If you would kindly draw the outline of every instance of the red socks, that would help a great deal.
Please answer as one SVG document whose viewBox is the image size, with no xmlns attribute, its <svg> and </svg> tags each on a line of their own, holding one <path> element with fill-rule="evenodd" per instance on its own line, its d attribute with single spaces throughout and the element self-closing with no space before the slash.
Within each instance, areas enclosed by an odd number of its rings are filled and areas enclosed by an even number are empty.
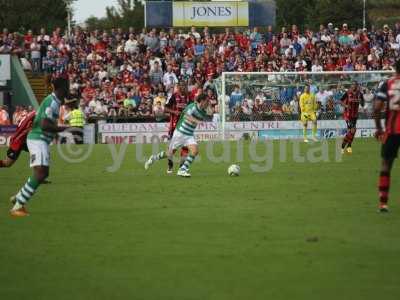
<svg viewBox="0 0 400 300">
<path fill-rule="evenodd" d="M 381 204 L 385 204 L 388 202 L 390 185 L 390 173 L 388 172 L 381 172 L 380 174 L 378 187 L 379 189 L 379 196 Z"/>
<path fill-rule="evenodd" d="M 351 146 L 354 139 L 355 133 L 353 133 L 350 131 L 349 130 L 344 138 L 342 145 L 343 150 L 346 146 L 352 147 Z"/>
<path fill-rule="evenodd" d="M 180 153 L 181 157 L 185 157 L 188 156 L 189 152 L 188 148 L 187 147 L 183 147 L 182 146 L 181 151 Z"/>
</svg>

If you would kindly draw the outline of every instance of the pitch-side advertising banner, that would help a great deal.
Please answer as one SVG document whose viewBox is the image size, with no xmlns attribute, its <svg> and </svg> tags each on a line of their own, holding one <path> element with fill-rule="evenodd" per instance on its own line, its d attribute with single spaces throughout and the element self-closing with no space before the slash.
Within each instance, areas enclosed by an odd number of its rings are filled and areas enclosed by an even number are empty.
<svg viewBox="0 0 400 300">
<path fill-rule="evenodd" d="M 140 143 L 149 143 L 166 142 L 168 139 L 168 123 L 104 123 L 99 125 L 100 142 L 105 143 L 111 143 L 116 144 L 127 143 L 131 144 Z M 303 136 L 301 123 L 297 121 L 266 121 L 258 122 L 226 122 L 225 137 L 229 140 L 237 140 L 241 138 L 246 134 L 253 139 L 283 139 L 302 138 Z M 341 120 L 318 121 L 318 134 L 320 138 L 333 138 L 343 136 L 346 130 L 346 122 Z M 218 123 L 205 122 L 200 124 L 195 133 L 196 139 L 200 141 L 216 141 L 221 139 L 221 131 Z M 375 131 L 374 129 L 375 125 L 373 120 L 359 120 L 358 125 L 357 137 L 372 137 Z"/>
<path fill-rule="evenodd" d="M 17 127 L 17 126 L 12 125 L 10 126 L 0 126 L 0 147 L 5 146 L 9 146 L 10 138 L 16 131 Z M 95 144 L 95 125 L 93 124 L 89 124 L 84 126 L 84 143 L 87 144 Z"/>
<path fill-rule="evenodd" d="M 206 26 L 249 26 L 249 11 L 248 2 L 226 2 L 223 1 L 219 2 L 173 2 L 173 27 Z"/>
<path fill-rule="evenodd" d="M 8 146 L 9 144 L 10 137 L 15 133 L 17 126 L 16 126 L 10 125 L 12 126 L 0 126 L 0 147 L 3 146 Z"/>
</svg>

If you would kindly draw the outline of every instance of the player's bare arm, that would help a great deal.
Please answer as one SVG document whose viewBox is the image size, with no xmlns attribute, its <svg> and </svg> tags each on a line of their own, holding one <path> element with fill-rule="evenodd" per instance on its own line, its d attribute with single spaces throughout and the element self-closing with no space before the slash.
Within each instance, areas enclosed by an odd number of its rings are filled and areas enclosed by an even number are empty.
<svg viewBox="0 0 400 300">
<path fill-rule="evenodd" d="M 44 119 L 41 123 L 41 127 L 43 131 L 54 133 L 62 132 L 66 130 L 69 127 L 59 126 L 52 120 L 50 119 Z"/>
<path fill-rule="evenodd" d="M 180 112 L 177 110 L 172 109 L 166 106 L 165 106 L 164 110 L 167 114 L 168 113 L 178 116 L 180 115 Z"/>
</svg>

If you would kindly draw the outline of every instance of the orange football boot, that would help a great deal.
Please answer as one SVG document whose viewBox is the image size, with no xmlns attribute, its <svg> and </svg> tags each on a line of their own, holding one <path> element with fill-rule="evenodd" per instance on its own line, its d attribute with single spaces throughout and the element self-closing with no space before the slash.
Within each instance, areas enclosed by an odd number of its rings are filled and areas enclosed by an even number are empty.
<svg viewBox="0 0 400 300">
<path fill-rule="evenodd" d="M 12 210 L 10 211 L 10 215 L 13 217 L 25 217 L 29 216 L 29 214 L 25 207 L 21 207 L 20 209 L 16 210 Z"/>
</svg>

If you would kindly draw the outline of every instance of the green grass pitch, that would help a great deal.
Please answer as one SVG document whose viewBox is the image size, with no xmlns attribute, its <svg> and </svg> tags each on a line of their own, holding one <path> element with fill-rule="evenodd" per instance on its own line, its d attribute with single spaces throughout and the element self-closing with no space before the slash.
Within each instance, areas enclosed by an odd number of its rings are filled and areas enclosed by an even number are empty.
<svg viewBox="0 0 400 300">
<path fill-rule="evenodd" d="M 68 164 L 52 149 L 51 185 L 41 186 L 29 206 L 31 216 L 24 219 L 10 219 L 8 198 L 19 189 L 31 173 L 28 167 L 28 156 L 24 154 L 13 169 L 0 169 L 0 299 L 108 299 L 181 300 L 336 299 L 400 299 L 400 161 L 395 165 L 392 176 L 391 213 L 386 215 L 378 215 L 376 185 L 380 161 L 378 144 L 372 139 L 357 139 L 351 156 L 346 155 L 341 163 L 334 160 L 334 140 L 329 143 L 329 162 L 301 163 L 292 160 L 293 142 L 288 142 L 286 162 L 280 162 L 280 146 L 275 145 L 272 171 L 265 173 L 252 172 L 248 149 L 244 151 L 240 177 L 230 178 L 226 171 L 231 162 L 213 163 L 204 158 L 192 166 L 192 179 L 166 175 L 166 162 L 159 162 L 146 173 L 135 157 L 138 150 L 133 146 L 128 146 L 121 168 L 112 173 L 106 171 L 113 161 L 107 145 L 96 145 L 89 159 L 79 164 Z M 302 144 L 301 151 L 305 153 L 318 146 Z M 257 146 L 260 157 L 265 152 L 263 143 Z M 236 157 L 237 147 L 232 143 L 232 157 Z M 152 147 L 146 146 L 143 152 L 149 156 Z M 201 153 L 206 153 L 206 144 L 202 143 Z M 214 153 L 222 152 L 221 146 Z M 0 154 L 6 154 L 3 147 Z"/>
</svg>

